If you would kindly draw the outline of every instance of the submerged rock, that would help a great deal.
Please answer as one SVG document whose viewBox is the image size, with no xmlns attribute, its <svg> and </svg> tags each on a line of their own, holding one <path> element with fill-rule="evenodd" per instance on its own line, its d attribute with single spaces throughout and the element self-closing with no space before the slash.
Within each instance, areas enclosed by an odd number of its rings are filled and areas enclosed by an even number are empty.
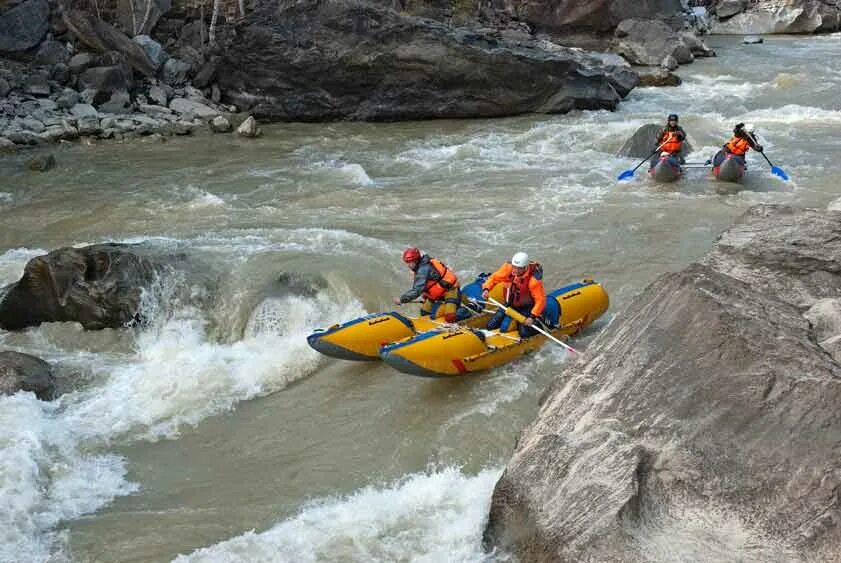
<svg viewBox="0 0 841 563">
<path fill-rule="evenodd" d="M 532 47 L 517 46 L 481 33 L 448 27 L 437 22 L 406 16 L 379 6 L 349 0 L 282 2 L 279 10 L 274 2 L 259 1 L 225 49 L 219 61 L 217 82 L 228 100 L 256 115 L 278 120 L 318 120 L 341 119 L 381 120 L 512 115 L 527 112 L 556 113 L 579 109 L 614 109 L 620 98 L 603 70 L 589 68 L 571 58 Z"/>
<path fill-rule="evenodd" d="M 631 157 L 636 158 L 646 158 L 653 155 L 652 154 L 657 145 L 657 140 L 665 125 L 658 124 L 647 124 L 642 126 L 635 132 L 633 136 L 626 141 L 617 153 L 617 156 Z M 691 144 L 688 139 L 683 142 L 681 156 L 685 157 L 689 155 L 693 149 Z"/>
<path fill-rule="evenodd" d="M 114 328 L 124 326 L 136 320 L 140 302 L 141 288 L 151 282 L 156 267 L 147 259 L 132 252 L 132 245 L 102 244 L 79 248 L 62 248 L 32 259 L 26 265 L 22 278 L 4 289 L 0 303 L 0 329 L 17 330 L 47 322 L 74 321 L 88 329 Z"/>
<path fill-rule="evenodd" d="M 237 128 L 236 133 L 241 136 L 249 138 L 256 138 L 262 135 L 262 132 L 253 116 L 248 116 Z"/>
<path fill-rule="evenodd" d="M 841 224 L 836 213 L 766 205 L 751 208 L 719 241 L 703 263 L 658 278 L 594 340 L 584 363 L 570 366 L 545 394 L 538 417 L 520 436 L 515 452 L 495 490 L 485 536 L 487 545 L 509 551 L 525 562 L 622 561 L 627 563 L 686 561 L 837 561 L 841 534 L 838 491 L 841 487 L 841 365 L 817 343 L 838 329 L 837 305 L 818 300 L 823 295 L 841 291 Z M 813 319 L 820 308 L 825 319 L 821 335 L 803 314 L 811 302 Z"/>
<path fill-rule="evenodd" d="M 27 354 L 11 351 L 0 351 L 0 395 L 9 395 L 21 391 L 33 392 L 40 400 L 51 400 L 55 393 L 55 379 L 50 365 L 39 358 Z"/>
</svg>

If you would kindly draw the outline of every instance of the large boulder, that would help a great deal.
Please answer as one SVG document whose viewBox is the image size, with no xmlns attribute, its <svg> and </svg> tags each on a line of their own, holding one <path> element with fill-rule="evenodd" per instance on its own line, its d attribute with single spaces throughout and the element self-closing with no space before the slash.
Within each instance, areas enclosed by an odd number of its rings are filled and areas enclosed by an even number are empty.
<svg viewBox="0 0 841 563">
<path fill-rule="evenodd" d="M 113 66 L 95 67 L 86 70 L 79 76 L 78 85 L 81 90 L 94 90 L 96 93 L 96 104 L 103 103 L 109 99 L 112 93 L 119 91 L 125 91 L 129 90 L 132 84 L 130 72 L 126 72 L 126 69 L 120 65 Z"/>
<path fill-rule="evenodd" d="M 841 466 L 841 365 L 819 345 L 841 323 L 825 321 L 821 335 L 804 315 L 808 302 L 813 316 L 837 317 L 838 305 L 815 299 L 833 289 L 837 299 L 841 285 L 840 213 L 761 205 L 748 211 L 720 240 L 705 262 L 657 279 L 591 343 L 585 362 L 570 366 L 545 393 L 537 419 L 521 434 L 513 457 L 495 489 L 485 538 L 488 546 L 511 552 L 520 560 L 538 562 L 602 561 L 636 563 L 687 561 L 839 561 Z"/>
<path fill-rule="evenodd" d="M 72 34 L 80 41 L 96 52 L 104 54 L 112 51 L 116 51 L 122 54 L 129 65 L 144 76 L 151 77 L 155 75 L 156 68 L 145 54 L 143 48 L 117 29 L 91 14 L 76 10 L 65 10 L 62 15 L 63 20 Z"/>
<path fill-rule="evenodd" d="M 648 66 L 658 65 L 667 57 L 671 56 L 680 64 L 691 63 L 694 59 L 691 48 L 682 37 L 663 22 L 658 20 L 644 20 L 635 18 L 622 21 L 616 29 L 613 50 L 624 57 L 632 64 Z"/>
<path fill-rule="evenodd" d="M 11 351 L 0 351 L 0 395 L 10 395 L 19 391 L 32 392 L 41 400 L 52 400 L 55 390 L 55 379 L 50 365 L 39 358 L 23 353 Z"/>
<path fill-rule="evenodd" d="M 0 52 L 14 52 L 25 51 L 34 47 L 39 44 L 47 32 L 49 25 L 49 18 L 50 8 L 47 0 L 26 0 L 18 5 L 0 14 Z"/>
<path fill-rule="evenodd" d="M 220 54 L 218 82 L 230 102 L 261 117 L 278 120 L 316 120 L 339 119 L 383 120 L 428 118 L 485 117 L 520 114 L 525 112 L 558 113 L 578 109 L 614 109 L 620 98 L 603 70 L 589 68 L 569 57 L 532 47 L 518 47 L 483 34 L 401 14 L 396 11 L 353 0 L 310 0 L 275 2 L 261 0 L 232 39 L 228 40 Z"/>
<path fill-rule="evenodd" d="M 131 323 L 137 318 L 142 287 L 150 283 L 155 272 L 155 265 L 146 258 L 134 253 L 130 245 L 102 244 L 79 248 L 62 248 L 28 261 L 21 280 L 3 289 L 0 305 L 0 329 L 17 330 L 47 322 L 72 321 L 80 323 L 87 329 L 117 328 Z"/>
<path fill-rule="evenodd" d="M 617 153 L 617 156 L 637 158 L 646 158 L 652 156 L 654 149 L 658 146 L 657 141 L 660 134 L 664 127 L 662 124 L 647 124 L 640 127 L 622 146 Z M 681 156 L 686 156 L 692 152 L 692 146 L 688 139 L 683 142 L 681 152 Z"/>
<path fill-rule="evenodd" d="M 520 20 L 525 22 L 537 30 L 563 32 L 583 30 L 587 31 L 610 32 L 622 21 L 630 18 L 674 18 L 682 12 L 682 4 L 680 0 L 558 0 L 539 2 L 532 0 L 505 0 L 501 3 Z"/>
<path fill-rule="evenodd" d="M 818 0 L 757 0 L 746 4 L 745 9 L 729 17 L 719 13 L 719 20 L 713 23 L 711 31 L 718 34 L 764 34 L 787 33 L 811 33 L 837 30 L 841 19 L 841 6 L 834 2 L 826 2 Z M 724 14 L 733 14 L 732 9 L 724 12 Z"/>
</svg>

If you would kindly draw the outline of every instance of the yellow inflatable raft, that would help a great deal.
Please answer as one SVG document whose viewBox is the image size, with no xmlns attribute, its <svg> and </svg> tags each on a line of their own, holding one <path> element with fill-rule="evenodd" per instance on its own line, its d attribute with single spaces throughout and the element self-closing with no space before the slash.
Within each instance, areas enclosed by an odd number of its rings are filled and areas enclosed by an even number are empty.
<svg viewBox="0 0 841 563">
<path fill-rule="evenodd" d="M 541 347 L 548 339 L 541 333 L 521 340 L 514 321 L 498 330 L 486 331 L 469 327 L 439 328 L 381 348 L 380 355 L 385 362 L 399 371 L 413 375 L 429 377 L 458 376 L 495 368 Z M 609 298 L 602 286 L 589 279 L 557 289 L 547 295 L 547 304 L 544 316 L 551 328 L 550 332 L 556 339 L 577 333 L 597 319 L 609 308 Z"/>
<path fill-rule="evenodd" d="M 324 355 L 345 360 L 368 361 L 380 359 L 379 351 L 382 346 L 442 327 L 443 317 L 434 318 L 437 312 L 434 308 L 432 317 L 428 316 L 409 317 L 396 312 L 383 312 L 370 314 L 350 321 L 314 331 L 307 339 L 310 346 Z M 494 311 L 472 309 L 463 305 L 458 311 L 458 325 L 469 327 L 484 327 Z M 481 286 L 489 274 L 482 274 L 474 281 L 461 289 L 463 303 L 470 299 L 474 300 L 481 297 Z M 500 284 L 492 293 L 495 298 L 502 299 L 502 287 Z"/>
</svg>

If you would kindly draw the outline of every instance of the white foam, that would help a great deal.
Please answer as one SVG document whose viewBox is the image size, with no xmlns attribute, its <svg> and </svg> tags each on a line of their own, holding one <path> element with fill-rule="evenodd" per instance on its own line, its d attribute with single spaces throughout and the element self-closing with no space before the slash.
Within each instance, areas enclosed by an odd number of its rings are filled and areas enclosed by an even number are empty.
<svg viewBox="0 0 841 563">
<path fill-rule="evenodd" d="M 174 559 L 178 563 L 232 563 L 346 561 L 386 562 L 403 561 L 435 563 L 443 561 L 470 563 L 488 562 L 491 558 L 482 551 L 481 540 L 493 488 L 501 472 L 497 469 L 487 469 L 472 477 L 465 476 L 460 470 L 451 467 L 430 473 L 414 474 L 397 483 L 381 488 L 369 486 L 347 497 L 322 499 L 305 505 L 298 515 L 285 521 L 262 533 L 249 532 L 240 536 Z"/>
<path fill-rule="evenodd" d="M 368 175 L 364 168 L 360 164 L 350 163 L 351 164 L 346 164 L 338 168 L 339 172 L 353 183 L 362 186 L 370 186 L 374 184 L 373 180 Z"/>
<path fill-rule="evenodd" d="M 152 328 L 138 335 L 135 354 L 117 361 L 100 361 L 96 367 L 103 385 L 64 395 L 53 403 L 43 403 L 26 393 L 0 398 L 0 502 L 0 551 L 0 560 L 44 561 L 59 547 L 52 529 L 59 522 L 100 508 L 116 496 L 136 490 L 136 486 L 125 481 L 124 460 L 100 451 L 115 441 L 150 440 L 175 437 L 183 425 L 193 425 L 210 416 L 229 410 L 238 402 L 284 388 L 289 383 L 313 373 L 322 358 L 307 345 L 305 336 L 313 329 L 340 318 L 352 318 L 365 312 L 356 300 L 339 305 L 325 292 L 313 297 L 289 296 L 268 299 L 259 305 L 243 340 L 229 344 L 211 342 L 202 313 L 186 305 L 171 311 L 143 311 L 156 321 Z M 268 316 L 273 322 L 258 321 Z"/>
<path fill-rule="evenodd" d="M 56 536 L 51 529 L 59 522 L 96 510 L 118 495 L 127 494 L 135 490 L 136 486 L 125 481 L 124 461 L 117 456 L 87 453 L 62 416 L 58 404 L 41 403 L 30 393 L 19 393 L 11 396 L 0 397 L 0 461 L 0 561 L 45 561 L 55 549 Z"/>
<path fill-rule="evenodd" d="M 17 281 L 22 276 L 25 265 L 28 261 L 35 257 L 44 255 L 49 252 L 43 249 L 18 248 L 7 251 L 0 255 L 0 286 L 8 284 Z"/>
</svg>

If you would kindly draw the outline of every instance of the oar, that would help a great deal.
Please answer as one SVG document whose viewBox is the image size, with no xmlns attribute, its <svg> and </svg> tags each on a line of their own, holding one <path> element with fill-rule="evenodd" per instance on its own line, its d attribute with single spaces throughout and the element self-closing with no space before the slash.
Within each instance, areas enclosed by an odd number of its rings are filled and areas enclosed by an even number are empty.
<svg viewBox="0 0 841 563">
<path fill-rule="evenodd" d="M 620 174 L 617 178 L 618 181 L 620 181 L 633 177 L 635 171 L 646 162 L 650 160 L 662 147 L 665 143 L 665 142 L 660 145 L 647 157 L 640 162 L 637 166 L 632 169 L 626 170 Z"/>
<path fill-rule="evenodd" d="M 775 166 L 765 154 L 764 151 L 760 153 L 768 163 L 771 167 L 772 173 L 785 181 L 789 181 L 788 175 L 779 167 Z M 748 133 L 752 140 L 753 140 L 754 144 L 758 144 L 757 140 L 752 134 Z"/>
<path fill-rule="evenodd" d="M 512 318 L 519 323 L 523 324 L 526 321 L 526 317 L 517 311 L 500 303 L 490 296 L 489 301 L 501 309 L 505 311 L 506 315 Z M 531 327 L 554 342 L 560 345 L 569 351 L 576 354 L 580 354 L 579 351 L 556 338 L 552 335 L 535 324 L 532 324 Z"/>
</svg>

